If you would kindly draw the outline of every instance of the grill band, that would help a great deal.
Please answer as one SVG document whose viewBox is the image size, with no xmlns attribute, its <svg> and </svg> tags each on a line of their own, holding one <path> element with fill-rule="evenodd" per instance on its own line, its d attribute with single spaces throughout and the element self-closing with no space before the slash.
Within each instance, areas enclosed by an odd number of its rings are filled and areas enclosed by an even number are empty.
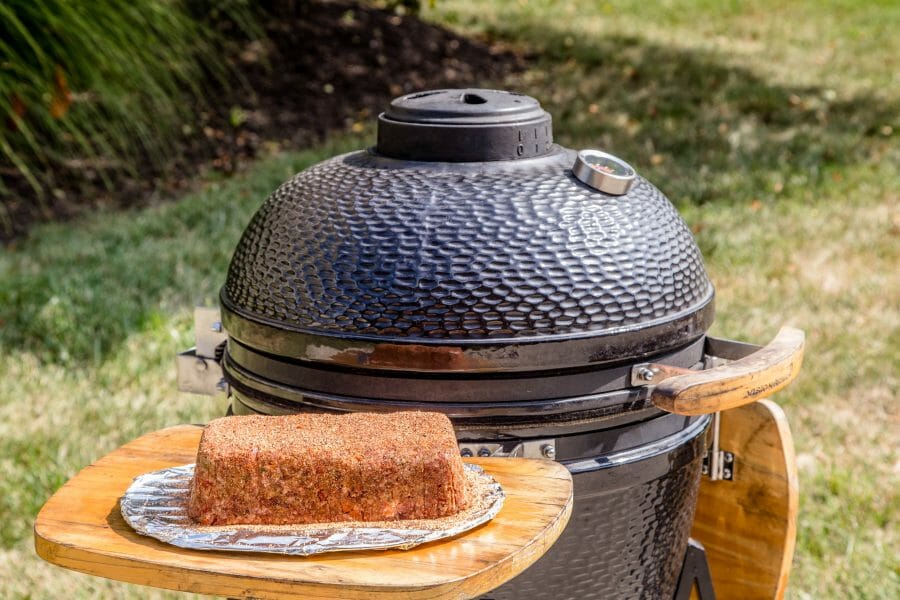
<svg viewBox="0 0 900 600">
<path fill-rule="evenodd" d="M 543 371 L 509 374 L 432 374 L 396 372 L 380 373 L 361 369 L 329 368 L 256 351 L 232 338 L 226 350 L 228 364 L 266 380 L 308 391 L 363 398 L 420 402 L 473 403 L 546 400 L 588 395 L 630 388 L 631 363 L 603 368 L 582 369 L 573 371 Z M 686 368 L 690 368 L 703 360 L 704 337 L 675 351 L 657 354 L 652 357 L 653 362 Z"/>
<path fill-rule="evenodd" d="M 223 323 L 231 338 L 261 353 L 322 365 L 386 371 L 441 373 L 505 373 L 591 367 L 619 362 L 626 358 L 631 362 L 640 362 L 662 352 L 669 352 L 703 336 L 712 324 L 715 309 L 713 292 L 711 287 L 703 302 L 687 311 L 648 323 L 601 332 L 530 339 L 466 340 L 386 340 L 371 336 L 333 334 L 329 335 L 291 328 L 283 323 L 269 323 L 257 316 L 251 316 L 232 304 L 224 292 L 220 295 Z"/>
<path fill-rule="evenodd" d="M 223 359 L 224 374 L 237 401 L 235 410 L 242 409 L 244 413 L 285 414 L 301 411 L 361 411 L 430 410 L 443 412 L 453 420 L 458 429 L 478 438 L 504 437 L 512 435 L 535 436 L 544 431 L 560 434 L 607 428 L 657 417 L 662 413 L 650 404 L 648 388 L 630 387 L 622 381 L 631 367 L 627 365 L 610 369 L 550 374 L 531 377 L 488 376 L 474 377 L 428 377 L 397 374 L 374 375 L 370 373 L 341 370 L 320 370 L 257 354 L 232 341 Z M 658 361 L 677 366 L 698 368 L 702 363 L 704 340 L 700 339 L 677 352 L 658 355 Z M 252 369 L 237 361 L 236 357 L 251 365 Z"/>
</svg>

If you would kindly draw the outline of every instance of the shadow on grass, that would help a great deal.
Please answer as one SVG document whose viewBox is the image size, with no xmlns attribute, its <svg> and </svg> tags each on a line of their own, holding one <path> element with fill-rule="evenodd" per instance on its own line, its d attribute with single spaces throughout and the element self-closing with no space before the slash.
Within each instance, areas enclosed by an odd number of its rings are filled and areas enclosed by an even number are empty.
<svg viewBox="0 0 900 600">
<path fill-rule="evenodd" d="M 188 310 L 195 304 L 214 304 L 236 242 L 256 208 L 271 191 L 297 171 L 329 155 L 360 145 L 360 141 L 341 140 L 313 151 L 263 161 L 243 176 L 212 183 L 180 202 L 147 209 L 100 215 L 84 221 L 38 227 L 19 248 L 6 248 L 0 256 L 0 356 L 9 357 L 16 351 L 33 352 L 40 360 L 76 366 L 96 365 L 113 355 L 132 333 L 171 326 L 171 315 Z M 0 403 L 7 401 L 0 389 Z"/>
<path fill-rule="evenodd" d="M 553 116 L 557 139 L 568 146 L 601 146 L 631 161 L 677 203 L 728 203 L 776 201 L 779 194 L 798 193 L 805 201 L 816 202 L 818 187 L 841 175 L 838 170 L 876 164 L 892 151 L 886 127 L 897 129 L 898 105 L 870 94 L 846 98 L 821 87 L 770 85 L 747 69 L 728 65 L 721 55 L 663 46 L 628 37 L 575 38 L 564 30 L 549 29 L 543 22 L 539 30 L 532 25 L 501 36 L 519 40 L 540 40 L 538 67 L 518 79 L 521 90 L 539 97 Z M 166 323 L 166 315 L 199 302 L 213 302 L 224 277 L 230 254 L 253 211 L 273 188 L 297 169 L 338 151 L 365 145 L 358 138 L 296 157 L 264 162 L 247 175 L 195 194 L 187 201 L 155 209 L 98 219 L 84 224 L 42 228 L 19 250 L 10 250 L 0 260 L 0 349 L 29 351 L 50 362 L 87 363 L 105 360 L 130 333 Z"/>
<path fill-rule="evenodd" d="M 554 131 L 559 142 L 576 147 L 602 146 L 632 162 L 677 203 L 768 201 L 799 187 L 812 192 L 817 185 L 829 183 L 839 170 L 899 157 L 891 139 L 900 125 L 900 103 L 870 94 L 847 97 L 825 87 L 770 84 L 747 68 L 729 64 L 725 54 L 659 45 L 627 36 L 588 37 L 530 22 L 511 31 L 494 31 L 493 35 L 538 41 L 539 66 L 522 80 L 554 116 Z"/>
</svg>

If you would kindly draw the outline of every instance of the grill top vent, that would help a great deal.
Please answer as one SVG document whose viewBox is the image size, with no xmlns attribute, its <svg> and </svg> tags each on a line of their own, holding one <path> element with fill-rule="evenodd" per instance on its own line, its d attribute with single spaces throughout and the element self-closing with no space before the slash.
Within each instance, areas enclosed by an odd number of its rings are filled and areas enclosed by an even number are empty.
<svg viewBox="0 0 900 600">
<path fill-rule="evenodd" d="M 523 159 L 550 154 L 553 139 L 551 117 L 534 98 L 511 92 L 482 89 L 447 89 L 411 94 L 395 99 L 387 110 L 379 116 L 377 152 L 384 156 L 406 160 L 452 162 L 473 162 Z"/>
</svg>

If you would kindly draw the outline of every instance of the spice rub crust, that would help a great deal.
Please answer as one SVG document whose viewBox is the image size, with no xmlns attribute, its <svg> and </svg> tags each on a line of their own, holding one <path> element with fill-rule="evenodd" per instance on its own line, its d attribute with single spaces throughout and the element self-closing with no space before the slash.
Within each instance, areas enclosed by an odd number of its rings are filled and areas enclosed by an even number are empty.
<svg viewBox="0 0 900 600">
<path fill-rule="evenodd" d="M 211 420 L 202 433 L 188 508 L 189 515 L 203 525 L 254 524 L 299 524 L 348 521 L 382 521 L 441 518 L 466 509 L 471 501 L 470 483 L 464 471 L 452 425 L 444 414 L 423 412 L 400 412 L 383 414 L 353 413 L 343 415 L 303 414 L 284 416 L 237 416 Z"/>
</svg>

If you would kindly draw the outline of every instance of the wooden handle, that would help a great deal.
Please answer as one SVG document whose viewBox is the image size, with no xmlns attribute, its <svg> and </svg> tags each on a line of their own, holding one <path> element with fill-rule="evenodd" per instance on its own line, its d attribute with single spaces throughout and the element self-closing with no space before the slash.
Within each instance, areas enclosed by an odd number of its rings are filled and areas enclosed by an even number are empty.
<svg viewBox="0 0 900 600">
<path fill-rule="evenodd" d="M 801 366 L 805 341 L 804 331 L 790 327 L 783 327 L 768 345 L 745 357 L 721 366 L 701 371 L 693 371 L 668 378 L 660 382 L 652 391 L 651 400 L 656 407 L 673 413 L 685 415 L 700 415 L 738 407 L 764 398 L 782 389 L 795 379 Z"/>
</svg>

